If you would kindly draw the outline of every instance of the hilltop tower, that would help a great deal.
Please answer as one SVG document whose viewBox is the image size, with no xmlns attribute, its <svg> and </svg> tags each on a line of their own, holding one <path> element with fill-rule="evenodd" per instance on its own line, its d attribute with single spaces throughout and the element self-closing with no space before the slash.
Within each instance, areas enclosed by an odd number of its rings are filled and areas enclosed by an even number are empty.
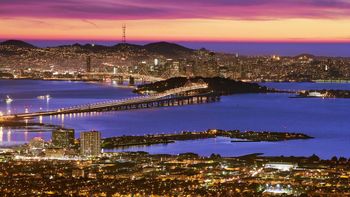
<svg viewBox="0 0 350 197">
<path fill-rule="evenodd" d="M 126 42 L 126 24 L 123 24 L 122 27 L 122 43 L 125 44 Z"/>
</svg>

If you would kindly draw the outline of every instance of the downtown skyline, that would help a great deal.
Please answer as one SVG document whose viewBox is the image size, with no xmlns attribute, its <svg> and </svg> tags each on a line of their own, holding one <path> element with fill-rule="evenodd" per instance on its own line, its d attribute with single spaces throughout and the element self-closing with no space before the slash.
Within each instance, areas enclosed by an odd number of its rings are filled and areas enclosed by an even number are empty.
<svg viewBox="0 0 350 197">
<path fill-rule="evenodd" d="M 0 0 L 0 196 L 247 196 L 350 196 L 350 109 L 350 0 L 111 0 Z"/>
<path fill-rule="evenodd" d="M 214 1 L 165 1 L 153 0 L 149 1 L 135 0 L 112 1 L 106 0 L 97 2 L 88 0 L 83 1 L 71 0 L 64 0 L 59 2 L 36 0 L 26 1 L 22 0 L 10 1 L 6 0 L 0 2 L 0 26 L 5 27 L 0 34 L 0 39 L 53 40 L 121 40 L 121 24 L 127 24 L 127 39 L 134 41 L 157 41 L 161 40 L 172 41 L 182 41 L 251 42 L 269 42 L 348 43 L 350 39 L 350 29 L 348 25 L 350 21 L 350 2 L 342 0 L 331 1 L 325 0 L 318 1 L 314 0 L 296 1 L 287 0 L 283 1 L 267 0 L 230 1 L 224 0 Z"/>
</svg>

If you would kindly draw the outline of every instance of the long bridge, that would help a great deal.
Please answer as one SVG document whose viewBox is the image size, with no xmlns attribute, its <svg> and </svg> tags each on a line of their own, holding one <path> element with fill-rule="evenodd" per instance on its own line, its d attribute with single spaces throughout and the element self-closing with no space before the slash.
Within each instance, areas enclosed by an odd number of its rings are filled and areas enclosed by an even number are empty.
<svg viewBox="0 0 350 197">
<path fill-rule="evenodd" d="M 45 116 L 76 113 L 89 112 L 111 111 L 124 110 L 128 110 L 146 108 L 160 107 L 167 106 L 175 106 L 192 104 L 213 102 L 217 101 L 221 98 L 211 92 L 203 91 L 209 87 L 206 83 L 189 83 L 182 87 L 169 90 L 161 93 L 143 96 L 134 97 L 125 99 L 105 101 L 96 103 L 79 105 L 50 111 L 44 111 L 29 113 L 24 113 L 1 116 L 0 119 L 4 120 L 17 119 L 23 119 L 32 118 L 40 116 Z"/>
<path fill-rule="evenodd" d="M 123 84 L 124 80 L 128 80 L 129 81 L 129 85 L 134 85 L 136 79 L 140 80 L 144 82 L 153 82 L 165 80 L 165 78 L 170 78 L 168 77 L 157 77 L 150 74 L 145 68 L 141 67 L 138 68 L 140 69 L 131 69 L 127 66 L 120 66 L 105 62 L 101 64 L 102 67 L 96 69 L 93 73 L 90 69 L 89 71 L 82 74 L 82 78 L 88 80 L 104 80 L 108 79 L 117 81 L 118 84 Z M 113 68 L 112 72 L 111 73 L 110 69 Z"/>
<path fill-rule="evenodd" d="M 91 73 L 86 73 L 82 74 L 83 78 L 88 80 L 91 79 L 101 80 L 109 78 L 109 79 L 113 79 L 117 80 L 118 84 L 122 84 L 124 81 L 125 80 L 129 80 L 129 84 L 132 85 L 134 85 L 136 79 L 141 79 L 141 81 L 145 81 L 150 82 L 160 81 L 164 80 L 164 78 L 151 76 L 152 75 L 145 75 L 137 73 L 120 72 L 116 73 L 102 72 L 89 72 Z"/>
</svg>

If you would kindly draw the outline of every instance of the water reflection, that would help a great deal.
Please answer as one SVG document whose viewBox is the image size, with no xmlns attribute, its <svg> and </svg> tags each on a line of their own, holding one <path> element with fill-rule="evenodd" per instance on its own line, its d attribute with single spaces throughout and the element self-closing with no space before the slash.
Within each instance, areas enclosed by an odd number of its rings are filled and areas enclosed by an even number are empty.
<svg viewBox="0 0 350 197">
<path fill-rule="evenodd" d="M 27 142 L 28 142 L 28 133 L 27 129 L 24 133 L 24 141 Z"/>
<path fill-rule="evenodd" d="M 10 115 L 12 111 L 11 103 L 7 103 L 6 106 L 6 111 L 8 115 Z"/>
<path fill-rule="evenodd" d="M 7 142 L 9 142 L 10 144 L 11 140 L 11 132 L 12 134 L 11 129 L 8 129 L 7 132 Z"/>
<path fill-rule="evenodd" d="M 0 127 L 0 145 L 3 141 L 3 127 Z"/>
<path fill-rule="evenodd" d="M 302 132 L 315 137 L 315 140 L 274 143 L 232 143 L 208 141 L 175 143 L 167 146 L 159 146 L 143 147 L 144 151 L 171 153 L 187 151 L 191 151 L 203 154 L 215 152 L 224 155 L 238 155 L 247 153 L 262 152 L 274 155 L 310 155 L 314 153 L 327 158 L 334 155 L 349 156 L 350 140 L 350 122 L 348 121 L 350 100 L 342 99 L 323 100 L 315 99 L 290 99 L 288 94 L 248 94 L 223 97 L 221 102 L 205 105 L 197 105 L 180 107 L 111 112 L 79 113 L 57 116 L 53 116 L 38 118 L 33 121 L 62 126 L 75 129 L 77 138 L 80 131 L 96 129 L 102 132 L 103 137 L 126 135 L 141 135 L 149 133 L 163 133 L 185 131 L 201 131 L 209 128 L 238 129 Z M 120 99 L 135 96 L 130 90 L 96 84 L 41 81 L 0 81 L 0 98 L 10 93 L 15 99 L 10 108 L 12 113 L 23 113 L 26 107 L 29 111 L 52 110 L 64 107 L 105 101 L 109 99 Z M 47 140 L 51 139 L 51 132 L 38 133 L 38 129 L 20 130 L 12 129 L 9 133 L 7 128 L 3 127 L 0 143 L 27 141 L 34 137 L 40 136 Z M 350 89 L 350 84 L 286 83 L 265 83 L 270 87 L 284 89 Z M 35 96 L 49 94 L 53 96 L 52 100 L 45 101 L 37 99 Z M 0 102 L 0 109 L 4 114 L 8 112 L 7 104 Z"/>
<path fill-rule="evenodd" d="M 108 114 L 104 112 L 84 112 L 80 113 L 63 114 L 55 115 L 51 115 L 47 117 L 43 116 L 39 116 L 33 119 L 24 119 L 25 126 L 22 128 L 18 128 L 0 127 L 0 145 L 8 145 L 20 143 L 28 142 L 34 137 L 42 137 L 46 140 L 50 140 L 51 132 L 40 132 L 43 131 L 51 131 L 45 126 L 46 124 L 55 125 L 59 127 L 66 127 L 65 122 L 67 120 L 71 122 L 75 122 L 81 119 L 96 117 Z M 44 124 L 44 126 L 36 126 L 32 127 L 30 123 L 37 123 Z M 67 126 L 70 128 L 75 128 L 70 125 Z M 76 133 L 77 137 L 79 136 L 79 133 Z"/>
</svg>

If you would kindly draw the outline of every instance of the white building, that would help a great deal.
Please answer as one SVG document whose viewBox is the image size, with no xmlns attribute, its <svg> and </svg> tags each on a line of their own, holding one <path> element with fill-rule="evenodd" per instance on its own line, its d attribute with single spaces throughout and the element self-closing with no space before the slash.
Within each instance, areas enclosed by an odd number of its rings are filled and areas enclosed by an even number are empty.
<svg viewBox="0 0 350 197">
<path fill-rule="evenodd" d="M 276 169 L 282 171 L 290 171 L 291 169 L 295 169 L 297 166 L 297 164 L 290 163 L 284 162 L 272 162 L 265 164 L 264 168 Z"/>
</svg>

